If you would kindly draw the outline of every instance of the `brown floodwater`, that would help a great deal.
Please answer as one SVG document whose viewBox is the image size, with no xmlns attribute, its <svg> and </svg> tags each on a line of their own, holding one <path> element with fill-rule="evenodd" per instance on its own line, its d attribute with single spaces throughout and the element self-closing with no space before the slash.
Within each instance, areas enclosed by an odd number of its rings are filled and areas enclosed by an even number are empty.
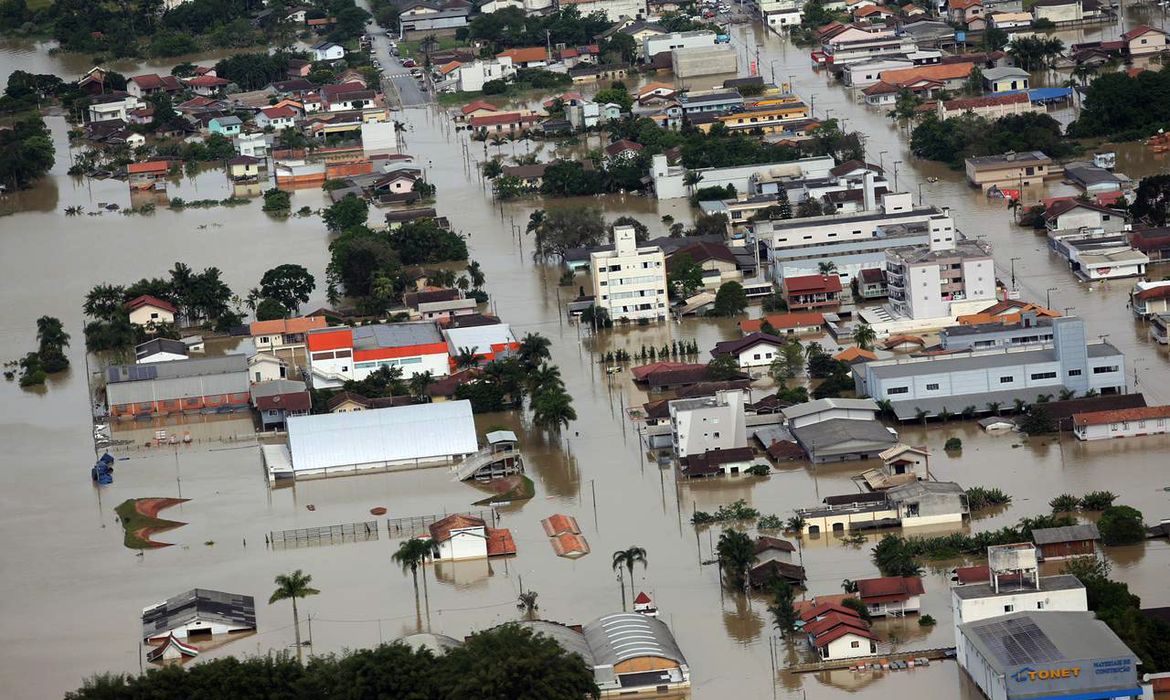
<svg viewBox="0 0 1170 700">
<path fill-rule="evenodd" d="M 397 517 L 470 510 L 483 493 L 438 469 L 307 481 L 269 490 L 247 422 L 230 416 L 165 428 L 193 435 L 192 443 L 142 448 L 158 425 L 140 425 L 127 432 L 113 486 L 96 490 L 86 478 L 92 458 L 80 302 L 92 285 L 163 274 L 177 260 L 196 268 L 218 265 L 231 288 L 242 294 L 271 266 L 298 262 L 322 279 L 329 239 L 318 217 L 272 219 L 252 205 L 148 214 L 65 217 L 66 205 L 131 204 L 125 183 L 69 178 L 63 119 L 49 119 L 59 150 L 55 172 L 31 191 L 1 197 L 0 255 L 5 313 L 0 319 L 0 359 L 12 359 L 33 348 L 36 317 L 58 315 L 74 338 L 73 369 L 34 392 L 0 383 L 0 443 L 6 447 L 0 521 L 7 548 L 1 569 L 0 684 L 12 698 L 54 697 L 100 671 L 138 671 L 141 608 L 195 586 L 252 594 L 258 598 L 259 634 L 204 654 L 203 658 L 287 649 L 293 638 L 288 605 L 265 605 L 274 575 L 301 567 L 323 593 L 305 602 L 315 654 L 371 645 L 426 628 L 456 637 L 519 617 L 515 604 L 520 585 L 538 592 L 542 617 L 580 623 L 620 608 L 622 600 L 608 554 L 636 543 L 648 549 L 649 567 L 635 570 L 635 586 L 652 594 L 693 667 L 694 697 L 839 698 L 864 689 L 871 697 L 981 697 L 952 662 L 885 674 L 772 675 L 770 650 L 775 634 L 764 599 L 721 592 L 716 568 L 707 564 L 721 528 L 693 529 L 689 515 L 742 498 L 762 512 L 783 515 L 832 494 L 854 491 L 859 464 L 825 467 L 783 466 L 771 476 L 682 483 L 651 459 L 625 409 L 647 399 L 624 375 L 599 373 L 596 354 L 694 338 L 704 350 L 736 333 L 734 323 L 693 319 L 590 335 L 566 320 L 560 308 L 586 279 L 558 288 L 558 270 L 532 263 L 530 242 L 516 236 L 540 201 L 493 204 L 475 172 L 484 147 L 453 131 L 443 114 L 423 107 L 406 111 L 408 151 L 420 157 L 438 189 L 438 210 L 468 237 L 473 258 L 482 262 L 494 308 L 520 334 L 536 331 L 548 337 L 580 419 L 559 437 L 544 436 L 517 413 L 477 416 L 481 431 L 502 425 L 519 431 L 536 497 L 499 509 L 501 526 L 511 528 L 520 553 L 513 559 L 430 568 L 428 610 L 417 614 L 411 581 L 389 561 L 395 542 L 378 541 L 279 551 L 264 547 L 268 531 L 366 520 L 378 505 Z M 1054 286 L 1053 306 L 1069 307 L 1126 353 L 1151 403 L 1167 403 L 1167 351 L 1150 342 L 1124 306 L 1130 282 L 1082 285 L 1047 252 L 1042 237 L 1014 226 L 1003 202 L 988 200 L 943 166 L 913 161 L 900 128 L 809 67 L 806 51 L 748 25 L 733 30 L 736 45 L 760 49 L 765 75 L 774 59 L 779 78 L 793 74 L 799 92 L 866 134 L 869 159 L 899 164 L 899 184 L 935 204 L 951 206 L 963 231 L 991 242 L 1004 279 L 1012 257 L 1024 296 L 1039 300 Z M 1170 516 L 1170 476 L 1163 458 L 1170 436 L 1085 445 L 1066 439 L 987 435 L 959 420 L 945 426 L 899 426 L 904 439 L 936 449 L 931 468 L 938 479 L 1005 489 L 1014 496 L 1013 506 L 974 520 L 972 529 L 996 528 L 1044 511 L 1056 493 L 1109 489 L 1153 520 Z M 179 495 L 190 500 L 163 515 L 188 524 L 157 537 L 175 545 L 136 556 L 125 548 L 111 509 L 126 498 Z M 852 547 L 826 535 L 801 544 L 810 595 L 840 592 L 841 580 L 877 576 L 866 545 Z M 914 620 L 879 623 L 885 650 L 941 647 L 952 643 L 946 569 L 957 562 L 930 566 L 923 608 L 939 621 L 933 629 L 919 628 Z M 1150 605 L 1167 605 L 1170 542 L 1109 550 L 1115 573 Z M 660 234 L 662 214 L 689 221 L 687 205 L 632 196 L 588 198 L 611 218 L 631 214 Z M 555 556 L 539 521 L 554 512 L 576 516 L 594 552 L 575 562 Z M 0 48 L 0 78 L 15 68 L 80 72 L 74 57 L 47 56 L 45 46 L 8 44 Z M 189 199 L 224 198 L 233 191 L 222 171 L 207 170 L 172 185 L 169 194 Z M 1135 177 L 1164 170 L 1163 161 L 1129 145 L 1119 149 L 1119 168 Z M 326 205 L 320 190 L 296 191 L 293 207 Z M 807 653 L 798 644 L 779 645 L 781 667 Z M 940 446 L 952 434 L 964 440 L 961 454 L 944 455 Z M 502 147 L 504 155 L 542 147 L 523 142 Z M 320 289 L 306 308 L 325 303 Z"/>
</svg>

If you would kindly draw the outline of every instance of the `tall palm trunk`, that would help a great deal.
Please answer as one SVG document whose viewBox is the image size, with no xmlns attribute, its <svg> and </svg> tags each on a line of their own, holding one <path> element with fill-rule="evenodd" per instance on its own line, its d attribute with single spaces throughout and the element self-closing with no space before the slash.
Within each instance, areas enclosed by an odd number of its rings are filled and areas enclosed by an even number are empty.
<svg viewBox="0 0 1170 700">
<path fill-rule="evenodd" d="M 626 601 L 625 588 L 624 581 L 621 580 L 619 575 L 619 584 L 621 592 L 622 600 L 622 607 L 624 613 L 627 609 Z M 620 574 L 620 568 L 619 571 Z"/>
<path fill-rule="evenodd" d="M 630 579 L 630 597 L 631 605 L 633 604 L 636 597 L 634 575 L 634 563 L 632 560 L 627 562 L 627 567 L 629 571 Z"/>
<path fill-rule="evenodd" d="M 422 567 L 422 573 L 425 608 L 427 612 L 428 620 L 429 625 L 429 596 L 425 564 L 425 562 Z"/>
<path fill-rule="evenodd" d="M 299 617 L 297 605 L 295 596 L 292 599 L 292 604 L 294 616 L 294 629 L 298 663 L 302 661 L 302 642 L 299 627 Z"/>
<path fill-rule="evenodd" d="M 412 564 L 411 569 L 413 579 L 414 593 L 416 600 L 416 607 L 418 607 L 419 599 L 418 577 L 417 570 L 417 564 Z"/>
</svg>

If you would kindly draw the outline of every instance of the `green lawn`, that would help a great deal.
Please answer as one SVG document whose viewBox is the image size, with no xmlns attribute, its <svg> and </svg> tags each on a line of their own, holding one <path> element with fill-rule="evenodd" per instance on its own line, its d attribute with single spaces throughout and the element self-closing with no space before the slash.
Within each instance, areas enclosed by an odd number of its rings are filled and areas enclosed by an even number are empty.
<svg viewBox="0 0 1170 700">
<path fill-rule="evenodd" d="M 186 524 L 181 522 L 146 516 L 136 510 L 138 499 L 128 499 L 114 509 L 124 529 L 124 546 L 133 549 L 147 549 L 165 545 L 152 542 L 139 536 L 137 532 L 144 528 L 152 528 L 156 531 L 176 528 Z"/>
<path fill-rule="evenodd" d="M 495 503 L 510 502 L 521 500 L 531 499 L 534 495 L 535 491 L 532 479 L 525 475 L 521 475 L 519 483 L 511 489 L 505 492 L 497 494 L 473 503 L 473 505 L 482 506 L 490 505 Z"/>
<path fill-rule="evenodd" d="M 399 41 L 397 45 L 398 46 L 401 58 L 417 58 L 421 51 L 421 40 L 412 40 L 408 41 Z M 436 50 L 442 51 L 467 46 L 466 42 L 457 39 L 453 37 L 441 37 L 437 39 Z"/>
</svg>

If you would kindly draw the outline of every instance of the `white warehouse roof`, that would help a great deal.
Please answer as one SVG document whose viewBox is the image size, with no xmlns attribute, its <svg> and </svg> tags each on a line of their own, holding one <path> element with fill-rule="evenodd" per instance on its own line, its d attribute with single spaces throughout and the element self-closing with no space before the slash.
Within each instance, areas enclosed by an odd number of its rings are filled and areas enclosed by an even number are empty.
<svg viewBox="0 0 1170 700">
<path fill-rule="evenodd" d="M 333 414 L 294 416 L 288 419 L 289 444 L 295 472 L 318 472 L 379 466 L 396 462 L 445 460 L 454 455 L 470 454 L 479 450 L 470 401 L 460 400 L 433 404 L 421 404 Z"/>
</svg>

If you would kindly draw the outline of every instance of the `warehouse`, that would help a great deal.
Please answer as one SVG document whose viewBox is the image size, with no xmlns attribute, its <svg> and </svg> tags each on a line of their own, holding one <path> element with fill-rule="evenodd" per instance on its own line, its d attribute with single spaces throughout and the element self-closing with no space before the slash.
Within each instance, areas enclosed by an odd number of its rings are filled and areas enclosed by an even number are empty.
<svg viewBox="0 0 1170 700">
<path fill-rule="evenodd" d="M 1041 698 L 1091 700 L 1142 697 L 1137 674 L 1138 659 L 1110 629 L 1090 612 L 1033 611 L 1017 612 L 960 625 L 959 632 L 965 642 L 959 663 L 990 700 L 1037 699 Z"/>
<path fill-rule="evenodd" d="M 470 401 L 460 400 L 433 404 L 421 404 L 333 414 L 294 416 L 288 419 L 289 447 L 294 475 L 299 478 L 377 469 L 391 471 L 450 464 L 479 449 Z"/>
<path fill-rule="evenodd" d="M 246 356 L 241 353 L 215 357 L 177 360 L 141 365 L 113 365 L 106 369 L 106 394 L 110 415 L 118 418 L 200 412 L 208 413 L 246 410 L 251 398 Z"/>
</svg>

